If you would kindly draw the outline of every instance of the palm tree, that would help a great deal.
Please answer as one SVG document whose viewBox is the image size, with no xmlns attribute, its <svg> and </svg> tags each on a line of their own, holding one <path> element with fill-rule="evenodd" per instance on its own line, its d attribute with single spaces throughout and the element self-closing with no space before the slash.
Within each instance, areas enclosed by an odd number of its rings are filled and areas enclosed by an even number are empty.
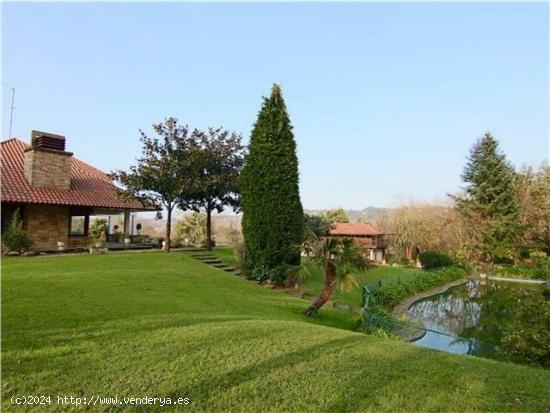
<svg viewBox="0 0 550 413">
<path fill-rule="evenodd" d="M 189 243 L 197 247 L 205 247 L 207 238 L 206 229 L 206 215 L 195 212 L 193 214 L 187 215 L 176 224 L 176 238 L 181 242 Z"/>
<path fill-rule="evenodd" d="M 338 287 L 342 290 L 350 290 L 358 285 L 358 279 L 352 274 L 363 271 L 368 267 L 368 261 L 364 258 L 362 249 L 351 239 L 327 237 L 318 238 L 310 234 L 309 239 L 314 239 L 314 242 L 310 242 L 309 259 L 315 263 L 320 264 L 324 270 L 324 288 L 318 297 L 304 312 L 305 315 L 310 316 L 314 315 L 332 296 L 336 287 Z M 308 275 L 307 267 L 302 266 L 299 273 L 303 275 Z"/>
</svg>

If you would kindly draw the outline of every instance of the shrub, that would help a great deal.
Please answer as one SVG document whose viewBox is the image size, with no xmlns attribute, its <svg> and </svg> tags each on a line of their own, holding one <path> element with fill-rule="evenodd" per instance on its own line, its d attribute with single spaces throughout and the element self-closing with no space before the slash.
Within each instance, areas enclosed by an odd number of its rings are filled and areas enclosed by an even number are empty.
<svg viewBox="0 0 550 413">
<path fill-rule="evenodd" d="M 8 251 L 20 252 L 26 249 L 29 249 L 32 245 L 32 241 L 28 237 L 26 233 L 23 228 L 23 223 L 20 214 L 19 210 L 16 210 L 12 216 L 9 223 L 7 228 L 2 237 L 2 240 Z"/>
<path fill-rule="evenodd" d="M 465 277 L 467 273 L 464 269 L 456 267 L 448 267 L 437 270 L 424 272 L 413 278 L 407 281 L 398 283 L 388 284 L 378 289 L 372 290 L 372 295 L 374 303 L 388 309 L 391 309 L 408 297 L 433 288 L 444 285 L 455 280 Z"/>
<path fill-rule="evenodd" d="M 96 219 L 92 225 L 90 225 L 88 233 L 89 243 L 92 247 L 98 244 L 102 246 L 104 244 L 103 235 L 108 229 L 107 219 Z"/>
<path fill-rule="evenodd" d="M 515 278 L 533 278 L 546 280 L 550 280 L 550 260 L 543 251 L 534 251 L 530 253 L 530 258 L 532 262 L 531 266 L 519 264 L 502 267 L 496 270 L 497 275 Z"/>
<path fill-rule="evenodd" d="M 437 268 L 448 267 L 454 265 L 454 260 L 449 256 L 443 253 L 435 251 L 426 251 L 419 254 L 419 258 L 420 262 L 425 269 L 433 269 Z"/>
<path fill-rule="evenodd" d="M 520 247 L 519 250 L 518 254 L 519 258 L 523 260 L 531 258 L 530 257 L 531 249 L 528 247 Z"/>
<path fill-rule="evenodd" d="M 415 263 L 414 260 L 411 259 L 403 256 L 403 257 L 400 258 L 399 263 L 401 266 L 408 267 L 414 267 Z"/>
<path fill-rule="evenodd" d="M 516 265 L 507 266 L 496 269 L 496 275 L 499 276 L 515 278 L 532 278 L 534 273 L 533 269 L 523 265 L 516 264 Z"/>
<path fill-rule="evenodd" d="M 468 261 L 456 261 L 454 266 L 461 268 L 467 272 L 465 273 L 471 274 L 480 272 L 476 264 L 472 262 Z"/>
<path fill-rule="evenodd" d="M 254 267 L 248 267 L 245 262 L 244 268 L 247 279 L 263 282 L 269 280 L 276 284 L 283 284 L 286 278 L 287 271 L 289 267 L 288 265 L 281 265 L 274 267 L 270 267 L 266 265 L 258 265 Z M 245 256 L 246 258 L 246 251 Z"/>
<path fill-rule="evenodd" d="M 513 257 L 506 255 L 495 255 L 494 259 L 493 260 L 495 264 L 507 265 L 511 265 L 515 262 L 514 261 Z"/>
<path fill-rule="evenodd" d="M 538 262 L 535 267 L 533 273 L 534 278 L 546 280 L 550 280 L 550 260 L 546 259 L 545 261 Z"/>
</svg>

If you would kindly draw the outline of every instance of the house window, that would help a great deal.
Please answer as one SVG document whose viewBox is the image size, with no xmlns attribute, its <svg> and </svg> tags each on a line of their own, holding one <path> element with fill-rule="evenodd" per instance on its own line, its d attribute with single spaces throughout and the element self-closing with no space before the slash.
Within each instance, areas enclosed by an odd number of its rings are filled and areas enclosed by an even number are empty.
<svg viewBox="0 0 550 413">
<path fill-rule="evenodd" d="M 76 213 L 71 213 L 70 217 L 69 226 L 69 236 L 86 236 L 88 232 L 89 215 L 81 213 L 75 212 Z"/>
</svg>

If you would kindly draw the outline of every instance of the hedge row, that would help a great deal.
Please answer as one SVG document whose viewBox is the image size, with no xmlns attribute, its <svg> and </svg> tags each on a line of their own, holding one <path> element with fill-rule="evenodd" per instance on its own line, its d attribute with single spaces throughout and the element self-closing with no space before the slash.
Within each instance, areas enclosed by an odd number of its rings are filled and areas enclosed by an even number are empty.
<svg viewBox="0 0 550 413">
<path fill-rule="evenodd" d="M 496 275 L 505 277 L 518 278 L 535 279 L 550 280 L 550 263 L 545 262 L 541 262 L 532 267 L 528 267 L 524 265 L 519 264 L 498 268 L 496 271 Z"/>
<path fill-rule="evenodd" d="M 375 304 L 387 309 L 391 309 L 408 297 L 446 284 L 464 277 L 467 275 L 466 270 L 458 267 L 447 267 L 441 269 L 424 272 L 409 280 L 386 285 L 372 291 L 372 297 Z"/>
</svg>

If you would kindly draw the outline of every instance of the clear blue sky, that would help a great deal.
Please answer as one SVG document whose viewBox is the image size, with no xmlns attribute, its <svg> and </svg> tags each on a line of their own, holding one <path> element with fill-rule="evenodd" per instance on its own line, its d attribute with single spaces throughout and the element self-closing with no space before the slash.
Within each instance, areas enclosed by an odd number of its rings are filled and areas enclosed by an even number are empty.
<svg viewBox="0 0 550 413">
<path fill-rule="evenodd" d="M 31 128 L 67 135 L 69 149 L 78 157 L 106 171 L 127 167 L 140 152 L 138 129 L 150 130 L 150 124 L 171 115 L 195 128 L 219 125 L 241 132 L 247 141 L 263 95 L 268 94 L 273 82 L 281 83 L 295 131 L 300 161 L 302 203 L 307 208 L 389 206 L 402 199 L 441 200 L 445 193 L 458 191 L 464 160 L 473 141 L 490 129 L 514 164 L 537 164 L 549 156 L 549 61 L 548 4 L 449 4 L 435 3 L 413 4 L 242 4 L 144 3 L 2 4 L 2 81 L 16 88 L 13 135 L 28 141 Z M 9 90 L 4 87 L 2 135 L 8 137 Z"/>
</svg>

